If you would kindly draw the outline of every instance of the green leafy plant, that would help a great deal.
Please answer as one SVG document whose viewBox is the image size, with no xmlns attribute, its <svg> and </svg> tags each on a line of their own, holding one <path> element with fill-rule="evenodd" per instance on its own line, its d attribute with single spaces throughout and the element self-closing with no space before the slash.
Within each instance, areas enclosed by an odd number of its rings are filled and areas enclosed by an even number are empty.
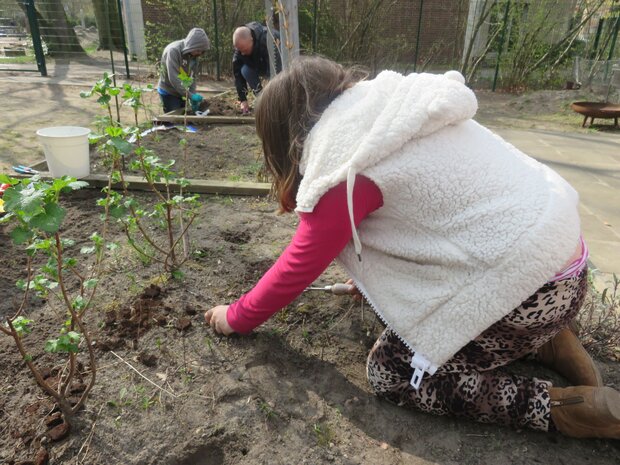
<svg viewBox="0 0 620 465">
<path fill-rule="evenodd" d="M 0 222 L 9 226 L 12 242 L 23 249 L 26 256 L 26 277 L 17 281 L 16 285 L 23 293 L 13 315 L 7 318 L 0 327 L 1 332 L 13 338 L 15 345 L 37 382 L 45 392 L 55 399 L 67 422 L 81 408 L 96 380 L 96 360 L 89 330 L 83 319 L 97 290 L 99 267 L 104 255 L 105 239 L 96 232 L 90 236 L 91 246 L 83 247 L 76 253 L 74 240 L 62 236 L 61 227 L 67 212 L 60 203 L 61 195 L 83 188 L 88 184 L 67 176 L 44 182 L 38 176 L 21 180 L 0 174 L 0 182 L 10 184 L 3 197 L 6 213 Z M 39 368 L 26 348 L 25 340 L 36 328 L 35 321 L 26 315 L 31 294 L 58 302 L 63 309 L 63 321 L 57 335 L 50 335 L 43 350 L 63 357 L 66 365 L 57 385 L 53 385 L 44 379 Z M 71 403 L 68 397 L 72 383 L 76 377 L 77 357 L 83 351 L 89 359 L 90 378 L 77 403 Z M 95 256 L 95 263 L 91 266 L 80 266 L 77 256 L 91 254 Z"/>
<path fill-rule="evenodd" d="M 185 96 L 184 121 L 184 125 L 187 126 L 187 114 L 190 108 L 190 88 L 194 80 L 182 67 L 178 76 L 185 91 Z"/>
<path fill-rule="evenodd" d="M 80 93 L 80 97 L 85 98 L 89 98 L 93 96 L 97 96 L 97 102 L 101 107 L 107 109 L 107 114 L 105 118 L 98 121 L 101 128 L 111 125 L 116 125 L 112 115 L 112 110 L 111 103 L 112 97 L 117 97 L 121 90 L 115 87 L 114 88 L 112 76 L 105 72 L 102 79 L 97 81 L 89 91 L 84 91 Z M 120 121 L 118 101 L 115 99 L 117 113 L 117 117 Z"/>
<path fill-rule="evenodd" d="M 334 438 L 334 434 L 329 425 L 325 424 L 318 423 L 313 425 L 313 431 L 316 437 L 317 444 L 322 447 L 326 447 L 332 442 Z"/>
<path fill-rule="evenodd" d="M 97 102 L 107 109 L 107 113 L 111 116 L 110 95 L 120 95 L 124 106 L 130 107 L 133 112 L 133 125 L 125 126 L 111 121 L 103 130 L 97 141 L 110 170 L 108 187 L 104 189 L 106 197 L 98 202 L 123 228 L 129 245 L 133 248 L 144 263 L 156 262 L 162 265 L 165 271 L 178 278 L 181 274 L 180 268 L 190 256 L 188 242 L 189 228 L 197 215 L 198 195 L 184 195 L 184 189 L 189 186 L 189 181 L 174 170 L 175 160 L 162 161 L 153 150 L 142 145 L 144 125 L 139 123 L 139 111 L 144 108 L 143 94 L 152 90 L 150 86 L 143 88 L 126 84 L 121 88 L 111 88 L 105 74 L 104 79 L 98 82 L 89 93 L 82 93 L 83 97 L 98 96 Z M 156 201 L 144 205 L 131 191 L 124 172 L 124 157 L 132 157 L 128 167 L 141 173 Z M 178 250 L 182 243 L 183 251 Z M 113 186 L 120 189 L 113 191 Z"/>
<path fill-rule="evenodd" d="M 264 416 L 267 421 L 271 420 L 275 420 L 279 415 L 278 414 L 275 410 L 268 402 L 261 399 L 259 399 L 258 403 L 258 407 L 260 411 Z"/>
</svg>

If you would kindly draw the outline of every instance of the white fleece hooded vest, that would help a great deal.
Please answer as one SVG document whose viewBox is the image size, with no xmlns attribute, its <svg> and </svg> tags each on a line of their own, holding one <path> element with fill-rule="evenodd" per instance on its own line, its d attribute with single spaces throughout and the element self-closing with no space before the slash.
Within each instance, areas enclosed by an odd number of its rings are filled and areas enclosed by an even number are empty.
<svg viewBox="0 0 620 465">
<path fill-rule="evenodd" d="M 514 309 L 557 273 L 575 250 L 580 232 L 576 192 L 555 172 L 529 157 L 472 120 L 477 108 L 476 97 L 454 70 L 443 75 L 415 74 L 404 76 L 387 70 L 371 81 L 360 82 L 337 98 L 326 110 L 306 140 L 300 170 L 303 177 L 297 195 L 297 211 L 311 212 L 323 194 L 345 179 L 351 194 L 356 173 L 372 179 L 382 192 L 384 205 L 363 221 L 339 259 L 384 322 L 415 352 L 413 386 L 418 386 L 424 371 L 431 373 L 485 329 Z"/>
</svg>

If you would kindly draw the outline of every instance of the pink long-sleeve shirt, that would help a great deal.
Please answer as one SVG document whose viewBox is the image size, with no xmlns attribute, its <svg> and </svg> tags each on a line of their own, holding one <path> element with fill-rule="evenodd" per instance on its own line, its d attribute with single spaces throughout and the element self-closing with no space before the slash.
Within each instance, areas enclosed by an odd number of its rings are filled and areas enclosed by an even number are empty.
<svg viewBox="0 0 620 465">
<path fill-rule="evenodd" d="M 351 239 L 352 234 L 347 205 L 346 182 L 342 182 L 325 193 L 311 213 L 300 213 L 300 223 L 291 242 L 276 262 L 265 274 L 251 291 L 229 306 L 226 317 L 228 323 L 235 332 L 247 333 L 265 321 L 300 295 L 310 284 L 314 282 L 340 253 Z M 382 206 L 383 198 L 380 190 L 373 182 L 364 176 L 357 175 L 353 194 L 354 218 L 356 226 L 371 213 Z"/>
<path fill-rule="evenodd" d="M 300 223 L 291 242 L 276 262 L 265 274 L 251 291 L 229 306 L 227 313 L 227 322 L 236 333 L 248 333 L 261 324 L 300 295 L 329 265 L 340 253 L 352 237 L 347 205 L 346 182 L 342 182 L 324 194 L 312 213 L 300 213 Z M 357 175 L 353 194 L 354 216 L 356 227 L 365 218 L 383 205 L 383 197 L 378 187 L 368 178 Z M 589 250 L 581 237 L 581 256 L 550 280 L 555 281 L 578 275 L 586 265 Z"/>
</svg>

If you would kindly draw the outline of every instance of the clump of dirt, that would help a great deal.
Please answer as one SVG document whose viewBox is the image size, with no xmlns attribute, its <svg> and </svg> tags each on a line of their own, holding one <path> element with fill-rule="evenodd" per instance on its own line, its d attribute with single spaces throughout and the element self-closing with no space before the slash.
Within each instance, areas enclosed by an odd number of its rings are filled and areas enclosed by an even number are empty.
<svg viewBox="0 0 620 465">
<path fill-rule="evenodd" d="M 117 311 L 108 311 L 105 315 L 105 329 L 109 336 L 99 341 L 98 345 L 101 350 L 111 350 L 121 344 L 122 340 L 130 341 L 134 348 L 137 347 L 138 339 L 155 324 L 159 326 L 167 326 L 169 319 L 168 314 L 173 310 L 169 307 L 163 305 L 162 287 L 152 284 L 128 305 Z"/>
<path fill-rule="evenodd" d="M 203 101 L 204 105 L 200 107 L 203 112 L 208 108 L 209 110 L 209 116 L 237 116 L 241 115 L 241 111 L 238 105 L 233 101 L 229 99 L 221 97 L 208 97 Z"/>
<path fill-rule="evenodd" d="M 273 261 L 269 259 L 262 260 L 258 260 L 253 262 L 249 262 L 246 267 L 243 280 L 251 285 L 259 280 L 269 268 L 273 265 Z"/>
<path fill-rule="evenodd" d="M 251 235 L 248 231 L 237 231 L 233 230 L 231 231 L 226 231 L 222 232 L 222 238 L 227 242 L 235 244 L 244 244 L 250 241 Z"/>
<path fill-rule="evenodd" d="M 208 116 L 242 116 L 243 114 L 238 103 L 232 93 L 224 93 L 226 94 L 206 97 L 199 103 L 199 111 L 203 112 L 209 109 Z M 189 115 L 194 115 L 194 112 L 190 108 L 187 113 Z"/>
</svg>

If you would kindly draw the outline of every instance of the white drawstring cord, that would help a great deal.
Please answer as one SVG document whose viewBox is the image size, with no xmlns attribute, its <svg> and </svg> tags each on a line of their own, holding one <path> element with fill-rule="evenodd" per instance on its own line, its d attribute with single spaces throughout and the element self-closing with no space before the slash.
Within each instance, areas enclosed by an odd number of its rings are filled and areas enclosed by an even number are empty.
<svg viewBox="0 0 620 465">
<path fill-rule="evenodd" d="M 362 247 L 357 230 L 356 229 L 354 217 L 353 198 L 353 193 L 355 182 L 356 175 L 356 171 L 351 165 L 348 170 L 347 177 L 347 200 L 349 216 L 354 244 L 355 251 L 358 257 L 358 260 L 361 261 L 361 251 Z"/>
</svg>

